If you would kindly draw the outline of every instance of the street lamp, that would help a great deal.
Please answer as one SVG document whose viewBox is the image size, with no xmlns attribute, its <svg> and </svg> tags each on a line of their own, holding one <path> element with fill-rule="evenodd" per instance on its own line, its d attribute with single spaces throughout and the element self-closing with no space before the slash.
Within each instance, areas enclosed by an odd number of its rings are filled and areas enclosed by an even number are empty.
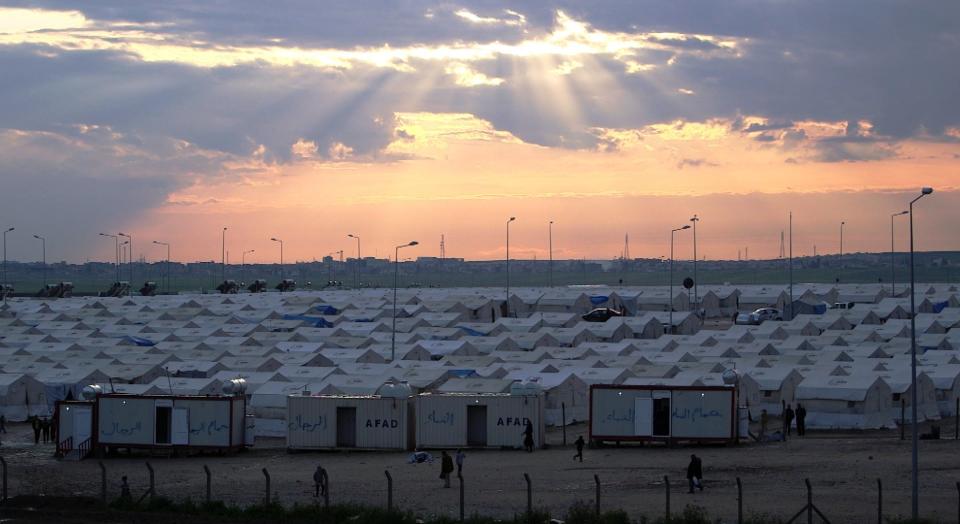
<svg viewBox="0 0 960 524">
<path fill-rule="evenodd" d="M 256 251 L 252 249 L 246 251 L 242 251 L 241 262 L 241 279 L 245 284 L 245 258 L 246 254 L 254 253 Z"/>
<path fill-rule="evenodd" d="M 280 246 L 280 278 L 282 284 L 283 278 L 283 241 L 279 239 L 271 237 L 271 241 L 279 242 Z M 281 285 L 281 289 L 283 288 Z"/>
<path fill-rule="evenodd" d="M 222 268 L 221 275 L 221 281 L 224 282 L 226 281 L 225 276 L 225 234 L 229 227 L 222 227 L 222 247 L 221 270 Z"/>
<path fill-rule="evenodd" d="M 15 227 L 10 227 L 3 232 L 3 286 L 6 286 L 8 284 L 7 273 L 7 261 L 6 238 L 7 234 L 15 230 Z M 6 290 L 4 287 L 3 292 L 4 302 L 6 302 Z"/>
<path fill-rule="evenodd" d="M 511 217 L 507 220 L 506 227 L 506 306 L 505 310 L 508 318 L 510 315 L 510 257 L 509 253 L 510 223 L 514 221 L 517 217 Z"/>
<path fill-rule="evenodd" d="M 552 226 L 555 222 L 551 220 L 549 223 L 549 287 L 553 288 L 553 265 L 552 242 Z"/>
<path fill-rule="evenodd" d="M 393 316 L 392 325 L 391 348 L 391 363 L 395 361 L 395 340 L 396 330 L 397 308 L 397 292 L 398 284 L 399 262 L 399 249 L 418 245 L 418 241 L 412 241 L 407 244 L 396 246 L 395 251 L 394 266 L 395 264 L 395 274 L 393 294 Z"/>
<path fill-rule="evenodd" d="M 34 233 L 33 238 L 41 240 L 42 244 L 42 249 L 43 271 L 43 280 L 44 288 L 46 288 L 47 282 L 47 267 L 45 253 L 45 238 L 39 235 L 35 234 Z"/>
<path fill-rule="evenodd" d="M 670 267 L 669 288 L 670 290 L 668 299 L 669 315 L 669 325 L 670 333 L 673 334 L 673 324 L 672 320 L 673 316 L 673 273 L 674 251 L 674 233 L 678 231 L 689 229 L 691 227 L 690 224 L 671 230 L 670 251 Z"/>
<path fill-rule="evenodd" d="M 839 273 L 841 273 L 843 268 L 843 264 L 842 260 L 843 254 L 843 235 L 844 231 L 845 221 L 841 221 L 840 226 L 840 235 L 839 258 L 838 263 L 839 265 L 837 281 L 839 282 Z"/>
<path fill-rule="evenodd" d="M 921 194 L 909 202 L 910 254 L 910 281 L 911 357 L 911 389 L 912 393 L 911 412 L 912 466 L 912 520 L 919 521 L 918 476 L 918 438 L 917 411 L 918 395 L 917 391 L 916 330 L 915 319 L 916 315 L 915 304 L 914 246 L 913 227 L 913 205 L 921 198 L 932 193 L 933 189 L 927 186 L 921 189 Z"/>
<path fill-rule="evenodd" d="M 894 234 L 894 217 L 910 214 L 908 210 L 905 210 L 900 212 L 894 213 L 890 215 L 891 221 L 891 297 L 895 296 L 895 257 Z"/>
<path fill-rule="evenodd" d="M 129 243 L 129 251 L 130 255 L 128 260 L 129 266 L 130 278 L 128 294 L 132 297 L 132 292 L 134 280 L 133 266 L 132 261 L 133 255 L 132 240 L 132 236 L 121 232 L 117 234 L 118 236 L 127 238 Z"/>
<path fill-rule="evenodd" d="M 115 256 L 116 278 L 116 282 L 120 282 L 120 272 L 119 249 L 119 241 L 117 235 L 108 234 L 104 233 L 99 233 L 100 236 L 109 237 L 113 238 L 115 241 Z"/>
<path fill-rule="evenodd" d="M 165 242 L 153 241 L 153 244 L 164 246 L 166 247 L 166 254 L 165 267 L 166 279 L 165 285 L 166 293 L 170 293 L 170 244 Z"/>
<path fill-rule="evenodd" d="M 358 290 L 360 286 L 360 264 L 361 260 L 360 241 L 360 237 L 356 235 L 352 234 L 346 235 L 351 238 L 355 238 L 357 242 L 357 259 L 356 278 L 355 283 Z"/>
<path fill-rule="evenodd" d="M 689 220 L 692 222 L 693 236 L 693 268 L 694 290 L 694 304 L 699 311 L 698 291 L 697 262 L 697 246 L 696 225 L 700 220 L 696 214 Z"/>
</svg>

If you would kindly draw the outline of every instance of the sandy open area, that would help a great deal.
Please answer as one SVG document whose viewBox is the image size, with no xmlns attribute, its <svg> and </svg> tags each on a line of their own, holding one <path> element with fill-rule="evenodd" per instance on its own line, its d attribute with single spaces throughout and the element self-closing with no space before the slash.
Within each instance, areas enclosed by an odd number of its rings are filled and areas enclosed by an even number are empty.
<svg viewBox="0 0 960 524">
<path fill-rule="evenodd" d="M 664 514 L 664 474 L 670 477 L 674 512 L 691 503 L 705 507 L 711 515 L 729 523 L 736 518 L 736 477 L 742 477 L 745 513 L 769 513 L 788 518 L 805 504 L 804 477 L 812 480 L 815 504 L 834 522 L 876 522 L 877 477 L 884 482 L 884 515 L 907 515 L 910 510 L 910 445 L 896 431 L 859 434 L 815 433 L 783 443 L 718 447 L 621 446 L 586 450 L 584 463 L 572 461 L 572 446 L 560 447 L 561 433 L 552 430 L 547 440 L 555 446 L 530 454 L 519 451 L 468 451 L 464 470 L 467 512 L 507 516 L 526 509 L 524 473 L 529 473 L 534 487 L 534 505 L 561 515 L 575 500 L 594 501 L 594 475 L 600 475 L 603 508 L 623 508 L 634 518 Z M 405 452 L 346 452 L 286 453 L 282 441 L 258 442 L 258 449 L 235 455 L 172 458 L 142 455 L 105 459 L 111 498 L 119 494 L 120 475 L 128 475 L 135 497 L 144 492 L 148 484 L 147 459 L 155 467 L 158 494 L 177 499 L 191 497 L 201 501 L 205 490 L 204 464 L 213 471 L 213 497 L 234 504 L 252 504 L 262 499 L 265 487 L 261 468 L 268 468 L 272 478 L 272 490 L 283 504 L 313 503 L 312 471 L 319 463 L 330 471 L 331 503 L 352 502 L 386 505 L 386 469 L 393 475 L 396 505 L 421 514 L 458 514 L 458 491 L 455 479 L 451 490 L 441 488 L 438 464 L 407 465 Z M 34 446 L 27 426 L 13 424 L 0 449 L 10 467 L 10 494 L 99 495 L 100 480 L 97 459 L 63 463 L 52 458 L 52 445 Z M 956 520 L 960 474 L 960 441 L 921 441 L 921 513 L 948 523 Z M 685 466 L 691 452 L 703 457 L 706 491 L 690 495 L 686 493 Z M 568 443 L 586 428 L 582 425 L 568 429 Z M 944 434 L 952 437 L 953 429 L 944 425 Z"/>
</svg>

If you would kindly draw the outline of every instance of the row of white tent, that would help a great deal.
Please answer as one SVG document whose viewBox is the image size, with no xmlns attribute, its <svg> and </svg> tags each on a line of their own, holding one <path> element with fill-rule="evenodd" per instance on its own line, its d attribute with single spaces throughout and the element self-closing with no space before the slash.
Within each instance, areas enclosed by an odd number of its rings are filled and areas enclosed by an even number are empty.
<svg viewBox="0 0 960 524">
<path fill-rule="evenodd" d="M 246 377 L 250 402 L 260 436 L 283 436 L 287 394 L 372 394 L 389 381 L 406 381 L 417 391 L 470 392 L 505 392 L 514 381 L 537 382 L 546 394 L 547 424 L 581 421 L 587 417 L 588 389 L 591 384 L 714 385 L 725 369 L 736 368 L 741 374 L 741 396 L 756 417 L 762 409 L 777 415 L 785 403 L 806 405 L 809 427 L 891 427 L 916 396 L 922 420 L 953 414 L 960 387 L 960 312 L 955 285 L 925 283 L 915 297 L 920 312 L 916 319 L 921 362 L 917 396 L 910 390 L 909 353 L 910 343 L 909 294 L 893 296 L 882 286 L 795 286 L 793 295 L 814 302 L 858 302 L 855 307 L 754 326 L 731 326 L 726 330 L 702 329 L 701 316 L 682 309 L 689 297 L 683 290 L 674 295 L 674 334 L 664 334 L 671 315 L 652 306 L 661 296 L 663 306 L 670 302 L 666 288 L 518 289 L 511 293 L 511 318 L 501 316 L 504 302 L 502 289 L 451 289 L 405 290 L 400 294 L 394 335 L 392 295 L 386 290 L 105 298 L 87 297 L 53 300 L 15 299 L 0 308 L 0 410 L 11 420 L 49 413 L 53 401 L 78 396 L 82 386 L 99 382 L 106 389 L 133 393 L 216 394 L 229 378 Z M 707 313 L 707 294 L 750 307 L 789 304 L 789 296 L 782 286 L 701 287 L 701 309 Z M 634 314 L 602 323 L 583 322 L 579 315 L 593 306 L 618 307 Z"/>
</svg>

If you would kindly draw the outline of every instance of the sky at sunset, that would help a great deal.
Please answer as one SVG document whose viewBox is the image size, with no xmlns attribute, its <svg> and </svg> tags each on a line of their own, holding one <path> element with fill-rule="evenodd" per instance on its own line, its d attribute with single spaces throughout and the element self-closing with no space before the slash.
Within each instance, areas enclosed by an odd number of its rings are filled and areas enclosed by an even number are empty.
<svg viewBox="0 0 960 524">
<path fill-rule="evenodd" d="M 844 252 L 890 250 L 890 218 L 926 185 L 937 190 L 919 204 L 915 218 L 919 250 L 960 250 L 960 92 L 960 1 L 762 1 L 432 2 L 428 1 L 280 2 L 0 1 L 0 228 L 17 227 L 7 237 L 10 260 L 39 260 L 37 233 L 47 237 L 48 260 L 113 260 L 113 243 L 97 233 L 131 233 L 137 256 L 156 261 L 166 254 L 153 240 L 170 242 L 175 261 L 219 260 L 222 227 L 234 263 L 242 250 L 257 250 L 247 261 L 278 262 L 280 252 L 271 237 L 283 238 L 285 261 L 319 259 L 339 249 L 353 257 L 359 235 L 364 256 L 391 257 L 394 245 L 419 240 L 407 256 L 438 256 L 441 233 L 450 258 L 503 259 L 508 217 L 512 215 L 510 257 L 546 258 L 548 223 L 554 221 L 554 258 L 608 259 L 620 256 L 627 233 L 632 257 L 668 256 L 670 232 L 698 214 L 698 254 L 711 259 L 733 259 L 748 245 L 751 258 L 776 258 L 790 210 L 794 216 L 794 254 L 836 253 L 844 220 Z M 898 250 L 906 247 L 906 217 L 896 218 Z M 678 237 L 677 256 L 691 256 L 689 231 Z"/>
</svg>

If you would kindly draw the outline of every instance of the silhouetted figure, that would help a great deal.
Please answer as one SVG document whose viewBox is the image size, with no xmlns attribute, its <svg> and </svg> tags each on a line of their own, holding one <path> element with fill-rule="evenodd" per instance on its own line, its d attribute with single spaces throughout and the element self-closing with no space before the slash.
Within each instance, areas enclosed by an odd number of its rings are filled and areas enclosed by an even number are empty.
<svg viewBox="0 0 960 524">
<path fill-rule="evenodd" d="M 32 428 L 34 432 L 35 444 L 39 444 L 41 434 L 41 430 L 40 421 L 38 417 L 34 416 L 31 421 Z"/>
<path fill-rule="evenodd" d="M 691 454 L 691 459 L 687 469 L 686 477 L 687 477 L 689 485 L 689 489 L 688 493 L 694 493 L 694 488 L 697 488 L 701 491 L 703 491 L 703 486 L 702 481 L 703 477 L 702 470 L 702 464 L 701 459 L 694 454 Z"/>
<path fill-rule="evenodd" d="M 441 472 L 440 477 L 443 481 L 443 488 L 450 488 L 450 475 L 454 470 L 453 461 L 449 454 L 445 451 L 442 451 L 441 462 Z"/>
<path fill-rule="evenodd" d="M 127 476 L 122 476 L 121 483 L 121 494 L 120 496 L 121 500 L 128 501 L 132 498 Z"/>
<path fill-rule="evenodd" d="M 784 419 L 785 435 L 788 436 L 791 434 L 791 427 L 795 417 L 795 413 L 790 404 L 788 404 L 784 412 Z M 799 435 L 799 429 L 798 432 Z"/>
<path fill-rule="evenodd" d="M 797 434 L 800 436 L 805 436 L 805 419 L 807 414 L 806 410 L 802 405 L 798 403 L 796 414 Z"/>
<path fill-rule="evenodd" d="M 766 436 L 769 419 L 769 415 L 764 408 L 761 413 L 760 420 L 760 426 L 761 424 L 760 433 L 760 438 L 762 439 Z"/>
<path fill-rule="evenodd" d="M 527 452 L 533 452 L 534 446 L 533 432 L 533 428 L 532 423 L 528 420 L 525 427 L 523 434 L 523 439 L 524 447 Z"/>
<path fill-rule="evenodd" d="M 7 433 L 6 424 L 6 420 L 5 415 L 0 415 L 0 433 L 6 434 Z"/>
<path fill-rule="evenodd" d="M 574 461 L 578 459 L 582 464 L 583 460 L 583 451 L 585 443 L 582 435 L 577 438 L 575 442 L 577 453 L 573 457 Z"/>
<path fill-rule="evenodd" d="M 44 443 L 48 443 L 50 439 L 50 422 L 45 416 L 41 421 L 41 426 L 42 438 Z"/>
<path fill-rule="evenodd" d="M 322 466 L 318 465 L 313 475 L 313 479 L 315 483 L 315 497 L 318 497 L 322 495 L 326 495 L 327 486 L 326 483 L 326 479 Z"/>
</svg>

